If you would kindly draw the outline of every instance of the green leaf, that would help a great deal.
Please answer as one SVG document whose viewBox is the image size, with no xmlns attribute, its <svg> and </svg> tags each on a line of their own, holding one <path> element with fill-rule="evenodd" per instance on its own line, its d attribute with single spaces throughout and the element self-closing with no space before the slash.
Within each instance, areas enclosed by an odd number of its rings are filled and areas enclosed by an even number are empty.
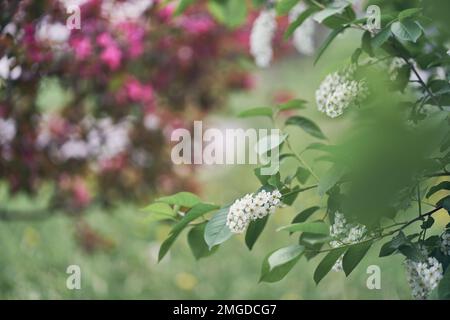
<svg viewBox="0 0 450 320">
<path fill-rule="evenodd" d="M 158 261 L 161 261 L 164 257 L 177 238 L 187 225 L 192 221 L 203 215 L 208 212 L 217 209 L 218 207 L 210 204 L 198 203 L 193 208 L 188 211 L 181 221 L 174 225 L 171 231 L 169 236 L 162 244 L 159 251 L 158 257 Z"/>
<path fill-rule="evenodd" d="M 368 31 L 366 31 L 363 35 L 362 39 L 362 43 L 361 46 L 365 53 L 366 52 L 369 56 L 373 57 L 374 53 L 373 54 L 372 41 L 372 37 L 370 32 Z"/>
<path fill-rule="evenodd" d="M 277 231 L 300 232 L 305 232 L 317 234 L 329 235 L 329 226 L 324 222 L 320 221 L 316 221 L 314 222 L 310 222 L 296 223 L 279 228 Z"/>
<path fill-rule="evenodd" d="M 258 140 L 257 144 L 255 146 L 255 151 L 260 155 L 266 154 L 269 151 L 274 149 L 278 147 L 284 142 L 287 137 L 287 135 L 280 135 L 273 134 L 265 136 Z"/>
<path fill-rule="evenodd" d="M 288 14 L 291 9 L 300 1 L 298 0 L 279 0 L 276 5 L 276 11 L 279 16 Z M 238 0 L 241 1 L 243 0 Z"/>
<path fill-rule="evenodd" d="M 201 224 L 192 228 L 189 232 L 187 237 L 188 243 L 194 256 L 197 260 L 211 255 L 217 250 L 218 246 L 217 246 L 210 250 L 204 238 L 205 229 L 206 223 Z"/>
<path fill-rule="evenodd" d="M 304 109 L 306 101 L 304 100 L 299 99 L 295 99 L 288 102 L 278 105 L 278 109 L 281 111 L 291 110 L 296 109 L 296 110 L 300 109 Z"/>
<path fill-rule="evenodd" d="M 245 242 L 248 248 L 251 250 L 262 232 L 264 229 L 267 223 L 269 215 L 268 215 L 264 217 L 265 218 L 255 220 L 250 223 L 246 232 L 245 237 Z"/>
<path fill-rule="evenodd" d="M 238 117 L 242 118 L 260 116 L 266 116 L 271 117 L 273 116 L 273 112 L 272 108 L 268 107 L 257 107 L 259 108 L 254 108 L 243 111 L 238 114 Z"/>
<path fill-rule="evenodd" d="M 410 244 L 406 245 L 400 246 L 398 250 L 407 258 L 414 261 L 418 262 L 422 261 L 426 258 L 421 251 L 421 250 L 418 249 L 417 246 Z"/>
<path fill-rule="evenodd" d="M 207 6 L 209 11 L 214 17 L 217 20 L 221 23 L 230 28 L 235 28 L 241 25 L 245 22 L 247 15 L 247 6 L 245 1 L 239 0 L 229 0 L 225 1 L 217 0 L 208 1 Z"/>
<path fill-rule="evenodd" d="M 178 5 L 174 13 L 175 16 L 177 16 L 183 13 L 188 7 L 189 6 L 193 4 L 195 0 L 181 0 Z"/>
<path fill-rule="evenodd" d="M 421 228 L 424 229 L 428 229 L 432 227 L 435 221 L 433 217 L 430 216 L 428 219 L 421 224 Z"/>
<path fill-rule="evenodd" d="M 346 29 L 348 28 L 348 25 L 345 25 L 335 29 L 331 32 L 323 43 L 321 47 L 318 49 L 318 53 L 314 63 L 315 66 L 319 60 L 326 50 L 336 37 Z"/>
<path fill-rule="evenodd" d="M 183 218 L 176 224 L 174 226 L 171 231 L 171 234 L 175 234 L 180 232 L 191 222 L 207 213 L 217 209 L 219 208 L 219 206 L 211 204 L 202 203 L 198 203 L 188 211 L 187 212 Z"/>
<path fill-rule="evenodd" d="M 315 281 L 317 285 L 329 272 L 337 261 L 345 251 L 348 248 L 344 247 L 340 247 L 342 248 L 337 248 L 330 251 L 323 259 L 319 264 L 316 269 L 314 273 L 314 281 Z"/>
<path fill-rule="evenodd" d="M 437 185 L 430 188 L 430 189 L 426 196 L 427 198 L 431 197 L 431 196 L 439 191 L 444 190 L 450 190 L 450 181 L 444 181 Z"/>
<path fill-rule="evenodd" d="M 450 195 L 442 199 L 437 202 L 437 206 L 439 207 L 443 207 L 445 209 L 450 213 Z"/>
<path fill-rule="evenodd" d="M 416 15 L 422 11 L 422 8 L 411 8 L 404 10 L 399 13 L 398 18 L 402 21 L 405 19 L 409 18 Z"/>
<path fill-rule="evenodd" d="M 301 223 L 304 222 L 310 217 L 318 210 L 321 208 L 317 206 L 313 206 L 304 210 L 298 214 L 296 216 L 292 221 L 291 224 Z"/>
<path fill-rule="evenodd" d="M 140 210 L 150 214 L 149 219 L 150 221 L 171 220 L 175 220 L 176 216 L 176 214 L 172 208 L 166 203 L 158 203 L 158 202 L 150 205 Z"/>
<path fill-rule="evenodd" d="M 226 224 L 229 207 L 224 207 L 217 211 L 217 213 L 210 219 L 206 225 L 204 235 L 205 241 L 209 247 L 209 249 L 213 248 L 213 247 L 222 243 L 229 239 L 233 234 L 227 226 Z"/>
<path fill-rule="evenodd" d="M 348 3 L 343 6 L 333 7 L 326 8 L 320 11 L 314 15 L 314 20 L 321 24 L 323 21 L 332 16 L 342 13 L 347 6 L 351 4 Z"/>
<path fill-rule="evenodd" d="M 422 34 L 422 30 L 416 22 L 409 20 L 405 20 L 400 22 L 401 21 L 394 22 L 391 26 L 391 30 L 397 38 L 406 41 L 416 42 Z"/>
<path fill-rule="evenodd" d="M 326 139 L 326 138 L 319 127 L 312 121 L 310 119 L 300 116 L 295 116 L 288 118 L 286 121 L 286 125 L 294 125 L 299 127 L 303 129 L 304 131 L 313 136 L 320 139 Z"/>
<path fill-rule="evenodd" d="M 290 206 L 293 204 L 299 195 L 300 191 L 301 188 L 299 186 L 295 186 L 294 188 L 287 190 L 285 194 L 282 197 L 282 202 L 287 205 Z M 289 195 L 285 195 L 290 192 L 293 192 L 293 193 Z M 299 191 L 298 192 L 294 192 L 295 191 Z M 280 189 L 279 187 L 278 189 Z"/>
<path fill-rule="evenodd" d="M 287 274 L 294 266 L 298 261 L 302 255 L 304 251 L 304 247 L 300 245 L 292 245 L 292 246 L 281 248 L 271 253 L 265 258 L 263 262 L 261 271 L 260 282 L 275 282 L 279 281 L 284 278 Z"/>
<path fill-rule="evenodd" d="M 336 165 L 334 165 L 322 176 L 319 182 L 318 190 L 318 194 L 322 196 L 335 185 L 344 176 L 345 172 L 344 168 L 340 166 Z"/>
<path fill-rule="evenodd" d="M 371 41 L 373 49 L 374 48 L 378 48 L 382 46 L 390 37 L 391 35 L 391 31 L 390 27 L 386 27 L 373 37 Z"/>
<path fill-rule="evenodd" d="M 364 242 L 358 244 L 352 245 L 344 255 L 343 258 L 343 269 L 347 277 L 360 262 L 364 257 L 366 255 L 372 244 L 371 242 Z"/>
<path fill-rule="evenodd" d="M 309 7 L 297 17 L 297 19 L 290 24 L 287 29 L 284 35 L 284 38 L 287 39 L 294 33 L 296 29 L 302 25 L 312 14 L 318 10 L 317 8 L 313 7 Z"/>
<path fill-rule="evenodd" d="M 201 201 L 198 196 L 189 192 L 179 192 L 179 193 L 169 196 L 160 198 L 155 201 L 158 202 L 162 202 L 171 205 L 177 205 L 181 207 L 191 208 L 195 205 L 201 202 Z"/>
<path fill-rule="evenodd" d="M 310 177 L 311 173 L 310 171 L 302 167 L 298 167 L 295 175 L 297 179 L 301 184 L 305 184 L 309 177 Z"/>
<path fill-rule="evenodd" d="M 439 283 L 438 288 L 438 295 L 439 299 L 444 300 L 450 300 L 450 267 L 447 267 L 447 269 L 444 275 L 444 276 Z"/>
<path fill-rule="evenodd" d="M 158 255 L 158 262 L 160 262 L 162 260 L 169 250 L 171 246 L 172 246 L 179 234 L 173 234 L 167 238 L 161 245 Z"/>
</svg>

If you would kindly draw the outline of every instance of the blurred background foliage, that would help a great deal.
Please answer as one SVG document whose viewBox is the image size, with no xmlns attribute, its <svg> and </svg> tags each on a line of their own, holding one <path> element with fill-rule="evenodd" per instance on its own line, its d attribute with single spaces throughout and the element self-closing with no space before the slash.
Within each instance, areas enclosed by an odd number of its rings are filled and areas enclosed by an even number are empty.
<svg viewBox="0 0 450 320">
<path fill-rule="evenodd" d="M 212 256 L 197 263 L 193 257 L 184 236 L 176 243 L 168 256 L 158 264 L 157 257 L 160 243 L 167 235 L 170 227 L 163 224 L 154 225 L 148 222 L 148 217 L 136 206 L 125 204 L 106 209 L 100 207 L 91 209 L 81 217 L 72 217 L 62 214 L 57 214 L 34 221 L 0 221 L 0 298 L 49 299 L 79 298 L 100 299 L 261 299 L 410 299 L 410 294 L 400 256 L 395 256 L 388 259 L 378 258 L 379 246 L 373 249 L 348 279 L 341 273 L 333 273 L 327 276 L 327 280 L 316 286 L 312 278 L 316 262 L 308 263 L 303 258 L 284 280 L 275 284 L 258 284 L 261 261 L 266 253 L 294 240 L 284 233 L 275 233 L 276 227 L 288 223 L 298 211 L 318 203 L 318 196 L 314 193 L 303 193 L 293 207 L 279 210 L 269 222 L 269 226 L 252 251 L 248 251 L 242 237 L 236 237 L 226 243 Z M 235 113 L 250 107 L 269 104 L 285 96 L 304 98 L 310 102 L 304 114 L 318 123 L 332 143 L 340 138 L 347 125 L 348 118 L 331 120 L 315 111 L 312 93 L 326 74 L 348 61 L 356 35 L 350 32 L 333 45 L 319 65 L 313 68 L 311 59 L 292 57 L 265 70 L 254 71 L 255 87 L 251 92 L 233 94 L 229 98 L 224 109 L 207 117 L 209 125 L 219 124 L 225 127 L 268 126 L 267 120 L 235 120 Z M 257 188 L 259 183 L 247 166 L 221 167 L 219 171 L 215 167 L 197 168 L 197 178 L 202 187 L 201 198 L 217 203 L 225 203 Z M 22 209 L 44 207 L 52 188 L 41 188 L 37 200 L 31 200 L 23 194 L 7 195 L 6 186 L 2 185 L 0 202 L 10 207 Z M 82 290 L 67 290 L 65 269 L 72 264 L 80 265 L 82 273 Z M 370 290 L 366 288 L 367 267 L 374 264 L 381 267 L 381 290 Z M 440 229 L 450 221 L 447 214 L 440 214 L 432 231 Z M 306 147 L 311 141 L 303 135 L 302 140 L 294 140 L 296 147 Z M 47 92 L 47 100 L 60 93 Z M 313 163 L 320 174 L 322 163 Z M 403 218 L 417 209 L 411 208 Z M 321 209 L 316 215 L 324 214 Z"/>
</svg>

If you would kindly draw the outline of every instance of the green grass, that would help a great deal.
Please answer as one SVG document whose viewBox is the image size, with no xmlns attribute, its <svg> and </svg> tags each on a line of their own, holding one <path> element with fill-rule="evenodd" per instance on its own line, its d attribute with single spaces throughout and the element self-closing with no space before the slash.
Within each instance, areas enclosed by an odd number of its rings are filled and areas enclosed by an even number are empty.
<svg viewBox="0 0 450 320">
<path fill-rule="evenodd" d="M 81 248 L 74 237 L 77 218 L 61 215 L 34 222 L 0 222 L 0 298 L 5 299 L 251 299 L 409 299 L 410 295 L 400 257 L 378 259 L 379 245 L 373 247 L 369 254 L 347 279 L 343 273 L 330 273 L 317 287 L 312 278 L 320 257 L 308 262 L 303 258 L 281 282 L 270 284 L 258 284 L 261 262 L 267 253 L 277 248 L 297 242 L 296 236 L 289 237 L 287 233 L 275 231 L 278 227 L 289 222 L 297 211 L 324 202 L 312 191 L 300 195 L 293 208 L 280 209 L 269 222 L 263 234 L 251 252 L 247 249 L 241 236 L 237 236 L 228 241 L 211 257 L 195 261 L 187 244 L 185 231 L 178 239 L 170 253 L 160 264 L 156 263 L 157 250 L 170 229 L 165 225 L 150 225 L 136 206 L 123 205 L 113 210 L 91 210 L 84 218 L 90 226 L 112 241 L 113 249 L 86 254 Z M 312 68 L 312 61 L 305 59 L 291 59 L 268 70 L 257 71 L 258 85 L 256 91 L 234 95 L 223 113 L 211 117 L 211 121 L 228 123 L 237 126 L 269 126 L 268 120 L 260 119 L 253 122 L 235 120 L 234 114 L 244 109 L 268 104 L 275 91 L 288 89 L 300 97 L 310 101 L 308 109 L 301 112 L 318 123 L 333 143 L 347 124 L 346 120 L 331 120 L 316 111 L 313 96 L 314 91 L 326 73 L 343 64 L 351 54 L 351 49 L 344 45 L 331 48 L 316 68 Z M 244 194 L 256 190 L 259 185 L 250 168 L 245 166 L 205 168 L 199 171 L 199 178 L 203 186 L 202 198 L 222 204 L 227 203 Z M 82 289 L 70 291 L 66 287 L 66 268 L 73 264 L 80 265 L 82 274 Z M 366 268 L 373 263 L 381 267 L 381 290 L 369 290 L 366 286 Z M 2 195 L 0 200 L 4 205 L 36 207 L 39 201 L 21 197 L 12 199 Z M 293 128 L 294 146 L 300 150 L 313 140 Z M 318 173 L 323 170 L 323 166 L 306 154 L 307 159 Z M 449 219 L 443 214 L 438 220 L 438 225 L 444 225 Z M 287 173 L 294 164 L 288 164 L 282 171 Z"/>
</svg>

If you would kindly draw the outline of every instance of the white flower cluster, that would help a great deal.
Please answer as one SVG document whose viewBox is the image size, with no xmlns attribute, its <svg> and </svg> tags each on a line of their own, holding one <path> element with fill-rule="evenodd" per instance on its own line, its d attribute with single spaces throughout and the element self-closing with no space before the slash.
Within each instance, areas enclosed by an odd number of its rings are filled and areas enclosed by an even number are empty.
<svg viewBox="0 0 450 320">
<path fill-rule="evenodd" d="M 155 1 L 153 0 L 128 0 L 124 1 L 112 0 L 104 0 L 101 7 L 102 15 L 109 19 L 113 23 L 119 23 L 127 21 L 136 21 L 142 16 L 145 11 L 149 9 L 154 5 Z"/>
<path fill-rule="evenodd" d="M 55 49 L 58 49 L 66 45 L 71 33 L 67 26 L 59 22 L 51 22 L 48 16 L 45 16 L 39 23 L 35 35 L 37 41 L 48 44 Z"/>
<path fill-rule="evenodd" d="M 39 122 L 40 130 L 37 139 L 37 147 L 41 149 L 45 148 L 49 148 L 57 160 L 62 161 L 66 161 L 70 159 L 91 159 L 101 161 L 110 159 L 127 150 L 130 142 L 129 135 L 131 127 L 131 119 L 126 118 L 116 123 L 110 118 L 95 119 L 91 118 L 86 118 L 81 122 L 81 126 L 87 134 L 83 136 L 78 133 L 79 128 L 72 129 L 68 125 L 66 130 L 75 132 L 68 134 L 69 138 L 62 141 L 58 141 L 59 137 L 54 136 L 51 129 L 51 124 L 52 120 L 48 116 L 44 116 Z"/>
<path fill-rule="evenodd" d="M 267 10 L 262 10 L 260 14 L 256 19 L 253 24 L 250 36 L 250 52 L 254 58 L 256 64 L 260 67 L 267 67 L 269 66 L 273 56 L 272 42 L 275 35 L 276 30 L 277 26 L 276 19 L 276 13 L 274 9 L 265 9 Z"/>
<path fill-rule="evenodd" d="M 243 233 L 251 221 L 259 219 L 274 213 L 277 208 L 282 206 L 281 199 L 281 193 L 277 190 L 270 192 L 263 190 L 255 195 L 253 194 L 248 194 L 242 198 L 235 201 L 233 205 L 230 208 L 227 218 L 226 224 L 233 233 Z"/>
<path fill-rule="evenodd" d="M 334 220 L 334 224 L 330 226 L 330 235 L 335 239 L 330 242 L 330 246 L 334 248 L 340 247 L 340 246 L 353 244 L 359 242 L 365 238 L 367 231 L 366 227 L 364 225 L 356 224 L 348 224 L 345 217 L 342 213 L 336 212 Z M 342 271 L 342 262 L 343 254 L 337 261 L 333 267 L 333 271 L 337 272 Z"/>
<path fill-rule="evenodd" d="M 313 55 L 315 50 L 314 37 L 315 29 L 316 29 L 314 20 L 312 18 L 308 18 L 293 32 L 293 44 L 299 53 L 307 55 Z M 290 23 L 294 22 L 308 7 L 303 3 L 299 3 L 290 10 L 288 19 Z"/>
<path fill-rule="evenodd" d="M 440 281 L 443 277 L 443 269 L 442 265 L 436 258 L 432 257 L 428 257 L 425 261 L 421 262 L 417 262 L 407 259 L 404 264 L 407 272 L 407 276 L 408 282 L 411 288 L 413 298 L 422 300 L 426 299 L 431 291 L 436 288 Z"/>
<path fill-rule="evenodd" d="M 8 56 L 4 55 L 0 60 L 0 79 L 9 80 L 7 79 L 15 80 L 19 78 L 22 72 L 22 69 L 20 65 L 18 65 L 14 66 L 15 62 L 15 58 L 14 57 L 8 58 Z"/>
<path fill-rule="evenodd" d="M 441 250 L 444 255 L 450 256 L 450 233 L 447 229 L 447 231 L 443 231 L 445 232 L 441 235 L 440 248 Z"/>
<path fill-rule="evenodd" d="M 351 66 L 340 72 L 336 72 L 327 76 L 316 92 L 316 101 L 319 111 L 327 114 L 329 117 L 334 118 L 343 114 L 344 110 L 350 106 L 358 104 L 368 97 L 368 89 L 365 80 L 354 80 L 353 76 L 356 70 L 355 66 Z"/>
<path fill-rule="evenodd" d="M 11 118 L 7 119 L 0 118 L 0 146 L 7 145 L 13 140 L 16 134 L 17 129 L 15 120 Z"/>
</svg>

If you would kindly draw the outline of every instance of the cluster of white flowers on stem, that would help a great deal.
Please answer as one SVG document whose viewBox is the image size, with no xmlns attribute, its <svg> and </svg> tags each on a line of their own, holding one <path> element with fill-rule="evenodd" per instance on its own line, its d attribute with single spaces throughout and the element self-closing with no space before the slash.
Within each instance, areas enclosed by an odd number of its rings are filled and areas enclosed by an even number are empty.
<svg viewBox="0 0 450 320">
<path fill-rule="evenodd" d="M 450 231 L 446 230 L 448 231 L 443 231 L 445 232 L 441 235 L 440 246 L 441 252 L 445 255 L 450 256 Z"/>
<path fill-rule="evenodd" d="M 407 276 L 408 282 L 411 288 L 413 298 L 422 300 L 426 299 L 432 290 L 436 288 L 440 281 L 443 277 L 443 269 L 442 265 L 436 258 L 432 257 L 428 257 L 425 261 L 419 262 L 414 261 L 409 259 L 405 260 L 404 264 L 407 272 Z"/>
<path fill-rule="evenodd" d="M 368 92 L 368 88 L 365 80 L 355 80 L 354 75 L 356 70 L 356 66 L 350 66 L 342 71 L 333 73 L 327 76 L 316 92 L 316 101 L 319 111 L 327 114 L 329 117 L 334 118 L 343 114 L 344 110 L 353 105 L 357 105 L 367 98 Z"/>
<path fill-rule="evenodd" d="M 269 66 L 273 56 L 272 42 L 275 35 L 276 30 L 277 26 L 276 19 L 276 13 L 274 9 L 266 9 L 261 11 L 260 15 L 256 19 L 253 24 L 250 36 L 250 51 L 255 60 L 255 63 L 260 67 L 267 67 Z"/>
<path fill-rule="evenodd" d="M 293 44 L 299 53 L 307 55 L 311 55 L 314 54 L 315 48 L 314 42 L 315 24 L 314 20 L 312 18 L 308 18 L 294 31 L 293 36 Z M 290 10 L 289 15 L 289 22 L 292 23 L 308 8 L 304 3 L 299 3 Z"/>
<path fill-rule="evenodd" d="M 357 243 L 361 241 L 365 238 L 367 231 L 366 226 L 359 224 L 352 224 L 348 223 L 345 217 L 342 213 L 336 212 L 333 225 L 330 226 L 330 234 L 334 240 L 330 242 L 330 247 L 337 248 L 343 246 Z M 337 272 L 342 270 L 342 261 L 343 255 L 337 261 L 333 267 L 333 270 Z"/>
<path fill-rule="evenodd" d="M 281 194 L 277 189 L 271 192 L 263 190 L 256 194 L 246 194 L 243 198 L 236 200 L 230 208 L 227 218 L 226 224 L 233 233 L 243 233 L 251 221 L 263 218 L 268 215 L 274 213 L 277 208 L 282 206 L 281 198 Z"/>
</svg>

